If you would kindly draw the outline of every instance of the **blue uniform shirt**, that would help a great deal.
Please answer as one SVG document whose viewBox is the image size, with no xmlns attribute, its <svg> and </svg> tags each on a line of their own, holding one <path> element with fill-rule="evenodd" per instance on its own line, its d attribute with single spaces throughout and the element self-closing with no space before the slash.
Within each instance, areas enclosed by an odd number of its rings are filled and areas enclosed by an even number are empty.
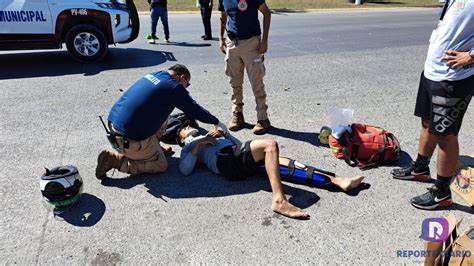
<svg viewBox="0 0 474 266">
<path fill-rule="evenodd" d="M 261 34 L 260 24 L 258 18 L 258 9 L 261 4 L 265 3 L 265 0 L 219 0 L 218 10 L 227 12 L 227 23 L 226 27 L 227 31 L 239 38 L 247 39 Z"/>
<path fill-rule="evenodd" d="M 112 124 L 114 128 L 120 132 L 125 138 L 139 141 L 147 138 L 155 134 L 171 113 L 175 107 L 179 109 L 188 115 L 202 122 L 210 124 L 218 124 L 219 120 L 198 104 L 193 100 L 186 89 L 177 81 L 172 78 L 166 70 L 149 74 L 139 80 L 128 89 L 113 106 L 109 114 L 108 119 Z"/>
</svg>

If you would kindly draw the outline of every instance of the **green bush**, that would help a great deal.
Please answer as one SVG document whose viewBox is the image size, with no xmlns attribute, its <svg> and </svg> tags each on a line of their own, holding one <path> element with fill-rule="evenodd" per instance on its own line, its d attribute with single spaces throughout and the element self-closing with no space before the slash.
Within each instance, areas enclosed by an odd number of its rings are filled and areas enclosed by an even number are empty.
<svg viewBox="0 0 474 266">
<path fill-rule="evenodd" d="M 267 5 L 274 10 L 296 10 L 315 9 L 338 8 L 347 8 L 370 7 L 435 7 L 440 6 L 439 0 L 376 0 L 364 1 L 364 5 L 360 6 L 356 6 L 353 4 L 354 0 L 267 0 Z M 197 11 L 196 2 L 195 0 L 168 0 L 168 9 L 174 11 Z M 139 11 L 149 11 L 149 5 L 146 0 L 135 0 L 135 3 Z M 214 0 L 214 10 L 217 10 L 217 4 L 218 0 Z"/>
</svg>

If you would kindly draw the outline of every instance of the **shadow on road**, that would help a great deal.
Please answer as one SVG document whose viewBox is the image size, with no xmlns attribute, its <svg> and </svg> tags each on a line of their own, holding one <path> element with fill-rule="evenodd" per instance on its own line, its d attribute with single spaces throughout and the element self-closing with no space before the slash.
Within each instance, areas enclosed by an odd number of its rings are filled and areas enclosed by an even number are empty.
<svg viewBox="0 0 474 266">
<path fill-rule="evenodd" d="M 106 209 L 105 203 L 100 199 L 93 195 L 85 193 L 83 193 L 80 200 L 77 204 L 73 206 L 69 209 L 62 213 L 57 215 L 57 216 L 61 218 L 66 222 L 72 225 L 82 227 L 88 227 L 93 226 L 100 221 L 104 214 Z"/>
<path fill-rule="evenodd" d="M 273 126 L 268 130 L 267 134 L 274 135 L 299 141 L 306 142 L 315 146 L 320 146 L 327 147 L 327 145 L 320 143 L 319 138 L 319 133 L 313 132 L 302 132 L 294 131 L 286 129 L 274 127 Z M 253 128 L 253 126 L 246 123 L 247 124 L 243 126 L 249 128 Z"/>
<path fill-rule="evenodd" d="M 341 192 L 346 194 L 346 195 L 354 197 L 354 196 L 358 196 L 360 192 L 365 191 L 363 190 L 368 190 L 371 186 L 370 184 L 362 182 L 358 187 L 349 191 L 344 191 L 340 188 L 334 185 L 332 185 L 326 188 L 320 188 L 331 192 Z"/>
<path fill-rule="evenodd" d="M 272 14 L 279 15 L 287 15 L 287 13 L 304 13 L 308 12 L 304 10 L 300 10 L 288 9 L 283 8 L 279 9 L 272 9 L 271 12 Z"/>
<path fill-rule="evenodd" d="M 156 43 L 159 45 L 168 45 L 184 47 L 207 47 L 212 45 L 209 43 L 197 43 L 179 42 L 170 42 L 168 43 Z"/>
<path fill-rule="evenodd" d="M 208 198 L 254 193 L 262 190 L 271 192 L 271 188 L 268 180 L 264 174 L 258 174 L 243 181 L 228 181 L 224 177 L 211 173 L 204 165 L 198 165 L 191 176 L 182 176 L 178 170 L 179 158 L 168 158 L 169 166 L 167 172 L 161 174 L 131 175 L 125 178 L 116 179 L 108 178 L 102 181 L 102 185 L 110 187 L 116 187 L 122 189 L 130 189 L 139 185 L 144 185 L 148 190 L 151 195 L 166 202 L 170 199 L 191 198 L 205 197 Z M 301 208 L 307 208 L 318 202 L 320 198 L 312 190 L 317 188 L 311 188 L 303 189 L 288 185 L 284 181 L 283 186 L 286 195 L 291 195 L 288 200 L 293 204 Z M 356 196 L 362 191 L 370 188 L 369 184 L 363 183 L 357 188 L 345 194 L 351 196 Z M 326 190 L 338 192 L 342 190 L 335 188 Z"/>
<path fill-rule="evenodd" d="M 202 165 L 197 166 L 192 175 L 188 176 L 181 175 L 178 170 L 179 158 L 168 158 L 169 166 L 167 172 L 162 174 L 132 175 L 125 178 L 118 179 L 108 178 L 102 181 L 102 185 L 124 189 L 130 189 L 139 185 L 144 185 L 148 190 L 151 195 L 166 202 L 170 199 L 190 198 L 205 197 L 209 198 L 254 193 L 262 190 L 270 192 L 271 190 L 268 180 L 264 175 L 257 175 L 249 178 L 243 181 L 228 181 L 223 177 L 212 173 Z M 313 192 L 283 184 L 285 194 L 291 195 L 291 202 L 301 208 L 306 208 L 316 203 L 320 198 Z"/>
<path fill-rule="evenodd" d="M 464 162 L 465 165 L 472 167 L 474 167 L 474 156 L 465 155 L 461 155 L 460 154 L 459 159 Z"/>
<path fill-rule="evenodd" d="M 49 76 L 62 76 L 76 74 L 83 74 L 86 76 L 95 75 L 103 71 L 109 70 L 134 68 L 154 66 L 162 64 L 168 61 L 177 61 L 172 52 L 158 51 L 133 48 L 111 48 L 105 58 L 99 62 L 86 64 L 77 62 L 65 51 L 54 51 L 31 53 L 24 53 L 6 54 L 0 55 L 0 79 L 31 78 Z"/>
<path fill-rule="evenodd" d="M 403 166 L 407 166 L 411 164 L 413 162 L 413 158 L 406 152 L 402 150 L 400 153 L 400 158 L 397 163 L 396 166 L 402 167 Z"/>
<path fill-rule="evenodd" d="M 437 211 L 452 210 L 456 210 L 464 212 L 471 214 L 474 214 L 474 207 L 463 205 L 453 202 L 450 206 L 445 208 L 428 210 L 422 209 L 425 211 L 433 212 Z"/>
<path fill-rule="evenodd" d="M 456 210 L 472 214 L 474 214 L 474 207 L 463 205 L 453 202 L 453 204 L 447 209 L 452 210 Z"/>
</svg>

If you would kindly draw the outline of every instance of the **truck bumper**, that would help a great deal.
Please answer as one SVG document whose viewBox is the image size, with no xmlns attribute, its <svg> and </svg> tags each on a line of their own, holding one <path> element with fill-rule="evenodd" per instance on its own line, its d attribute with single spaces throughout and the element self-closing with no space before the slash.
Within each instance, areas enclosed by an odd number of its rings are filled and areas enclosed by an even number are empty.
<svg viewBox="0 0 474 266">
<path fill-rule="evenodd" d="M 129 22 L 130 20 L 128 12 L 121 10 L 113 10 L 108 12 L 110 12 L 110 22 L 112 26 L 113 38 L 113 43 L 116 43 L 123 42 L 129 39 L 131 35 L 132 29 L 132 28 Z"/>
<path fill-rule="evenodd" d="M 132 28 L 133 27 L 129 26 L 125 28 L 123 28 L 115 32 L 114 37 L 114 43 L 126 42 L 130 37 L 132 32 Z"/>
</svg>

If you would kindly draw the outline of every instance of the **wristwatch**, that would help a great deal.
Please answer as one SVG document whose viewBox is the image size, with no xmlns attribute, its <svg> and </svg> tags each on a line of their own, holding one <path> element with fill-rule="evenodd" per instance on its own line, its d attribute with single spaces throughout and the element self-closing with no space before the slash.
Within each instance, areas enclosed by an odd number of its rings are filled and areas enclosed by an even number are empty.
<svg viewBox="0 0 474 266">
<path fill-rule="evenodd" d="M 472 58 L 474 58 L 474 46 L 472 49 L 471 47 L 470 53 L 469 53 Z"/>
</svg>

